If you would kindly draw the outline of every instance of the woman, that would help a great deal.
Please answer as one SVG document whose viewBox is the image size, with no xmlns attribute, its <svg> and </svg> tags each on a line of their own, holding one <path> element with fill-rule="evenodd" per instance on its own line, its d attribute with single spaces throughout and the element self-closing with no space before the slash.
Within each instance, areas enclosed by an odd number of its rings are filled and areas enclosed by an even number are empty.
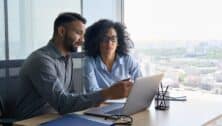
<svg viewBox="0 0 222 126">
<path fill-rule="evenodd" d="M 122 24 L 108 20 L 100 20 L 87 28 L 85 36 L 85 40 L 84 47 L 87 57 L 85 61 L 85 72 L 84 76 L 86 83 L 86 91 L 91 92 L 103 89 L 109 87 L 113 84 L 119 81 L 130 78 L 131 80 L 135 80 L 138 77 L 142 75 L 138 64 L 130 55 L 128 55 L 130 45 L 133 44 L 130 40 L 127 33 L 126 34 L 125 28 Z"/>
</svg>

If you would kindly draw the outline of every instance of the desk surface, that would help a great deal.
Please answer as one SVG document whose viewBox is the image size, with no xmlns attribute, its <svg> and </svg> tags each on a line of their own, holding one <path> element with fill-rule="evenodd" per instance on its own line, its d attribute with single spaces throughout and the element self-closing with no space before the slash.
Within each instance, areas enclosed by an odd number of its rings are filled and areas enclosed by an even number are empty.
<svg viewBox="0 0 222 126">
<path fill-rule="evenodd" d="M 222 114 L 222 96 L 218 95 L 205 94 L 200 92 L 185 91 L 181 92 L 177 92 L 173 91 L 173 94 L 180 95 L 186 95 L 187 97 L 187 101 L 185 102 L 173 101 L 170 102 L 170 106 L 169 110 L 165 111 L 163 111 L 155 110 L 154 105 L 152 104 L 149 109 L 146 110 L 133 115 L 133 126 L 200 126 L 204 124 L 210 120 Z M 39 124 L 56 118 L 60 116 L 57 114 L 47 114 L 40 116 L 21 121 L 15 123 L 14 125 L 16 126 L 20 126 L 24 125 L 29 126 L 34 126 Z M 83 112 L 77 112 L 81 114 Z"/>
</svg>

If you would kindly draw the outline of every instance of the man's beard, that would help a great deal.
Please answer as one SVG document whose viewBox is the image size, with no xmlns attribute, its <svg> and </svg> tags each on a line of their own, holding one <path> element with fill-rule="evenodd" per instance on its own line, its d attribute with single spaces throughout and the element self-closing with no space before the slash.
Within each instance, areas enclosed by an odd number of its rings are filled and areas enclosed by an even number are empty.
<svg viewBox="0 0 222 126">
<path fill-rule="evenodd" d="M 70 52 L 77 52 L 78 48 L 79 47 L 75 47 L 73 45 L 70 49 Z"/>
<path fill-rule="evenodd" d="M 76 47 L 72 44 L 76 42 L 72 42 L 74 41 L 69 38 L 67 37 L 69 36 L 65 35 L 64 42 L 63 42 L 65 49 L 69 52 L 77 52 L 78 47 Z"/>
</svg>

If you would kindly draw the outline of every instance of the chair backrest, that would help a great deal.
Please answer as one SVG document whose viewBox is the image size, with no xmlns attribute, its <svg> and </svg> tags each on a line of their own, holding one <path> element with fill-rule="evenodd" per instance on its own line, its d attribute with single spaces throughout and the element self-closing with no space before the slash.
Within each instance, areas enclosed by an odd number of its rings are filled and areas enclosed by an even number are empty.
<svg viewBox="0 0 222 126">
<path fill-rule="evenodd" d="M 0 119 L 2 117 L 3 113 L 3 101 L 1 95 L 0 97 Z"/>
<path fill-rule="evenodd" d="M 13 112 L 15 108 L 14 106 L 16 101 L 15 99 L 18 80 L 20 78 L 18 77 L 20 69 L 24 61 L 25 60 L 8 60 L 10 61 L 4 60 L 0 60 L 0 100 L 1 98 L 0 105 L 0 113 L 1 113 L 3 117 L 7 117 L 8 115 L 12 115 Z M 72 77 L 74 82 L 73 89 L 76 93 L 85 93 L 85 85 L 83 77 L 83 71 L 84 73 L 83 67 L 85 54 L 83 53 L 74 53 L 72 54 L 73 66 L 73 72 Z"/>
<path fill-rule="evenodd" d="M 7 117 L 13 113 L 15 108 L 15 104 L 16 100 L 15 97 L 17 94 L 16 95 L 16 90 L 18 82 L 18 77 L 20 68 L 22 65 L 24 61 L 25 60 L 1 60 L 0 63 L 0 97 L 1 101 L 0 106 L 1 112 L 3 117 Z"/>
<path fill-rule="evenodd" d="M 84 71 L 83 64 L 84 66 L 85 53 L 83 52 L 79 52 L 81 53 L 74 53 L 72 54 L 73 68 L 72 81 L 74 81 L 73 90 L 76 92 L 74 93 L 78 93 L 80 94 L 85 93 L 85 84 L 83 76 Z"/>
</svg>

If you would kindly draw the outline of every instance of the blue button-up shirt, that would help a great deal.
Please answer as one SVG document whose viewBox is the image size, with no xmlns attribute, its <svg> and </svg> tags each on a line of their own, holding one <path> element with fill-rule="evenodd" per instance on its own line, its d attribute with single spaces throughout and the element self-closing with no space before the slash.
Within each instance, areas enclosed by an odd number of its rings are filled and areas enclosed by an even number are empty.
<svg viewBox="0 0 222 126">
<path fill-rule="evenodd" d="M 86 57 L 84 69 L 85 71 L 84 76 L 86 83 L 86 88 L 87 92 L 97 91 L 102 89 L 105 88 L 109 87 L 115 83 L 124 79 L 131 78 L 129 79 L 135 80 L 137 77 L 142 76 L 141 71 L 139 67 L 139 65 L 130 55 L 126 55 L 122 56 L 117 55 L 112 67 L 112 69 L 110 72 L 107 67 L 103 62 L 100 56 L 95 57 L 97 58 L 90 57 Z"/>
</svg>

